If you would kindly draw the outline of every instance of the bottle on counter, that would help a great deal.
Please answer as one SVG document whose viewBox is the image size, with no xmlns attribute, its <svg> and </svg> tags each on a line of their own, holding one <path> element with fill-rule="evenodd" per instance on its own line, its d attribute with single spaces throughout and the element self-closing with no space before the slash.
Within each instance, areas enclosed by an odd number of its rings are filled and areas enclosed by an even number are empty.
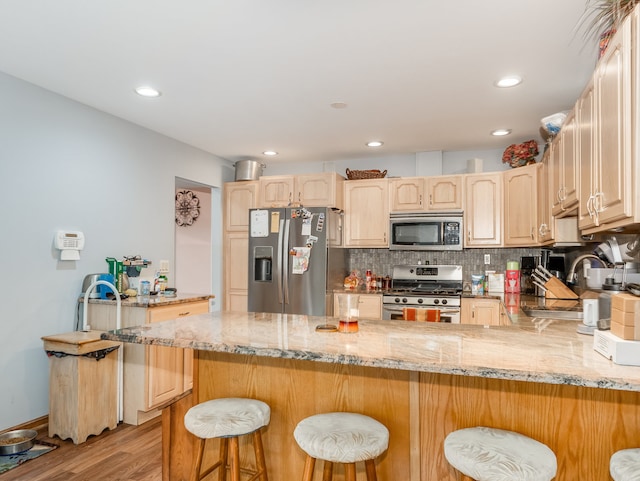
<svg viewBox="0 0 640 481">
<path fill-rule="evenodd" d="M 365 287 L 367 290 L 371 289 L 372 277 L 372 271 L 369 269 L 366 270 L 365 279 Z"/>
<path fill-rule="evenodd" d="M 515 261 L 507 261 L 507 269 L 505 273 L 505 293 L 520 293 L 520 270 L 519 262 Z"/>
</svg>

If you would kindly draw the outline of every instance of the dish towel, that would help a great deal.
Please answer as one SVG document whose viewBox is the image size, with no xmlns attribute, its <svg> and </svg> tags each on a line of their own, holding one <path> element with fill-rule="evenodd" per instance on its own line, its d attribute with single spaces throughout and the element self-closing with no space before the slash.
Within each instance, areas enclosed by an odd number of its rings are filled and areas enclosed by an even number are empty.
<svg viewBox="0 0 640 481">
<path fill-rule="evenodd" d="M 407 321 L 417 321 L 436 322 L 440 322 L 440 310 L 436 309 L 412 308 L 403 308 L 403 319 Z"/>
</svg>

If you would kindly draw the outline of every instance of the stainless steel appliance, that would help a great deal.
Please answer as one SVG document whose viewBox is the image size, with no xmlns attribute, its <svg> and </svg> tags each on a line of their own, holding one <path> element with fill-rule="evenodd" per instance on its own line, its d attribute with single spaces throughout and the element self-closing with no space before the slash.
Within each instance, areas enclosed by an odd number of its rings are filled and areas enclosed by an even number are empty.
<svg viewBox="0 0 640 481">
<path fill-rule="evenodd" d="M 463 240 L 463 217 L 461 213 L 439 214 L 417 213 L 409 214 L 392 214 L 390 218 L 390 250 L 462 250 Z"/>
<path fill-rule="evenodd" d="M 301 208 L 250 209 L 249 229 L 248 310 L 254 312 L 269 312 L 323 316 L 333 314 L 333 287 L 342 285 L 347 272 L 345 250 L 341 248 L 341 212 L 328 208 Z"/>
<path fill-rule="evenodd" d="M 403 308 L 411 308 L 434 309 L 440 311 L 440 322 L 460 323 L 460 307 L 463 284 L 462 277 L 462 266 L 458 265 L 398 265 L 393 267 L 392 289 L 383 295 L 383 319 L 403 319 Z"/>
</svg>

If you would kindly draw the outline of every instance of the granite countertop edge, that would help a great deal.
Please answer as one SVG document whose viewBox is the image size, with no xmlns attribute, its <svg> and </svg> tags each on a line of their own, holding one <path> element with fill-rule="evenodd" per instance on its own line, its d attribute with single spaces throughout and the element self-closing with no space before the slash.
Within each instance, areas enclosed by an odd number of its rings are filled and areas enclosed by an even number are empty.
<svg viewBox="0 0 640 481">
<path fill-rule="evenodd" d="M 617 365 L 593 350 L 593 337 L 576 334 L 576 321 L 540 319 L 525 319 L 511 326 L 431 325 L 401 321 L 360 320 L 360 330 L 357 334 L 319 333 L 314 330 L 317 324 L 337 320 L 332 318 L 261 313 L 242 313 L 218 312 L 192 316 L 104 333 L 101 338 L 125 342 L 265 357 L 279 358 L 421 372 L 472 376 L 476 377 L 632 391 L 640 391 L 640 367 Z"/>
</svg>

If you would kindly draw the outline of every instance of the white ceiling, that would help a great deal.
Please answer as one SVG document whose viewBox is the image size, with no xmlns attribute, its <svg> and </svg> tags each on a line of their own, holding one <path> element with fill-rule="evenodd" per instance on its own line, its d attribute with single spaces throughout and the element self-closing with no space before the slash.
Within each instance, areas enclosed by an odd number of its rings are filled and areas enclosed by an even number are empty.
<svg viewBox="0 0 640 481">
<path fill-rule="evenodd" d="M 540 118 L 572 107 L 595 67 L 597 45 L 593 39 L 585 43 L 583 32 L 575 29 L 588 0 L 183 0 L 1 0 L 0 5 L 0 70 L 9 74 L 233 161 L 240 159 L 262 159 L 262 150 L 275 149 L 281 155 L 268 161 L 330 161 L 438 150 L 448 151 L 497 149 L 532 138 L 541 141 Z M 520 87 L 497 90 L 492 82 L 505 74 L 518 74 L 525 79 Z M 162 90 L 162 97 L 152 100 L 138 97 L 132 90 L 143 83 Z M 513 134 L 499 139 L 489 136 L 491 129 L 512 128 Z M 365 147 L 366 140 L 383 139 L 385 146 L 376 150 Z M 346 102 L 346 109 L 330 108 L 331 102 Z"/>
</svg>

